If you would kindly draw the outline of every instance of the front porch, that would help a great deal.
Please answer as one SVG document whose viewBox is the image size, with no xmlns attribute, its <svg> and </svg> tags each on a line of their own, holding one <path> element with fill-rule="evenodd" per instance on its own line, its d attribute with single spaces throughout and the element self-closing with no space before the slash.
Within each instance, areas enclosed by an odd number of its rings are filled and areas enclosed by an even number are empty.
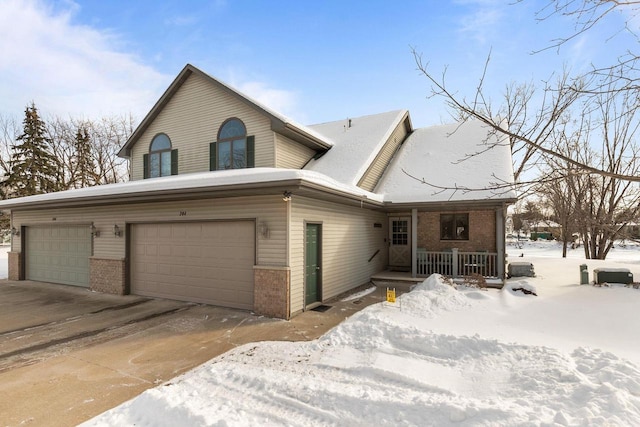
<svg viewBox="0 0 640 427">
<path fill-rule="evenodd" d="M 389 269 L 375 274 L 371 277 L 371 281 L 377 284 L 385 284 L 402 285 L 410 287 L 421 282 L 432 274 L 439 274 L 451 278 L 457 282 L 462 282 L 466 276 L 476 273 L 485 277 L 488 286 L 501 288 L 505 282 L 498 275 L 498 254 L 485 252 L 461 252 L 456 249 L 440 252 L 423 250 L 419 248 L 417 252 L 417 270 L 415 275 L 408 271 L 401 271 Z"/>
<path fill-rule="evenodd" d="M 446 210 L 421 211 L 412 208 L 411 213 L 389 216 L 389 260 L 388 269 L 373 276 L 372 280 L 392 282 L 408 281 L 418 283 L 435 273 L 460 281 L 471 275 L 482 275 L 490 286 L 502 287 L 505 273 L 504 205 L 490 207 L 462 209 L 456 211 Z"/>
<path fill-rule="evenodd" d="M 422 248 L 418 248 L 416 254 L 416 262 L 417 260 L 416 273 L 416 277 L 427 277 L 432 274 L 436 273 L 450 277 L 458 277 L 467 276 L 473 274 L 479 274 L 487 278 L 499 278 L 498 269 L 498 254 L 484 251 L 468 252 L 462 252 L 455 248 L 444 251 L 427 251 Z"/>
</svg>

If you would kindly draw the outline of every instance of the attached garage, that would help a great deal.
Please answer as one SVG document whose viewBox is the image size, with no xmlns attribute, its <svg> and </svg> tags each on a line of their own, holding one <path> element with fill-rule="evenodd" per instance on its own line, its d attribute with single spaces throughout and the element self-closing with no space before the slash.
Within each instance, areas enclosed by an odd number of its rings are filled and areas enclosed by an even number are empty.
<svg viewBox="0 0 640 427">
<path fill-rule="evenodd" d="M 253 269 L 255 262 L 255 221 L 236 221 L 184 222 L 165 223 L 131 224 L 131 255 L 130 290 L 132 294 L 189 301 L 252 310 L 254 305 L 254 274 Z"/>
<path fill-rule="evenodd" d="M 27 280 L 40 281 L 86 287 L 89 287 L 89 259 L 92 253 L 92 244 L 90 228 L 88 225 L 56 225 L 54 226 L 35 226 L 25 227 L 25 276 Z"/>
</svg>

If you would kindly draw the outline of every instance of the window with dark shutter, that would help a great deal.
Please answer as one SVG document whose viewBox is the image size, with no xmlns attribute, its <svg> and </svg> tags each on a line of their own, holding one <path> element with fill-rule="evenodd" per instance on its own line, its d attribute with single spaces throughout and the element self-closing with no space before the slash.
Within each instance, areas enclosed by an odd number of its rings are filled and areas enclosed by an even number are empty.
<svg viewBox="0 0 640 427">
<path fill-rule="evenodd" d="M 172 145 L 168 135 L 161 133 L 155 136 L 152 140 L 148 154 L 143 155 L 143 172 L 144 178 L 151 178 L 178 174 L 178 160 L 177 149 L 172 149 Z"/>
<path fill-rule="evenodd" d="M 225 121 L 220 128 L 218 134 L 218 140 L 210 145 L 210 170 L 219 170 L 249 168 L 255 167 L 255 136 L 247 136 L 246 127 L 242 121 L 236 118 L 232 118 Z"/>
</svg>

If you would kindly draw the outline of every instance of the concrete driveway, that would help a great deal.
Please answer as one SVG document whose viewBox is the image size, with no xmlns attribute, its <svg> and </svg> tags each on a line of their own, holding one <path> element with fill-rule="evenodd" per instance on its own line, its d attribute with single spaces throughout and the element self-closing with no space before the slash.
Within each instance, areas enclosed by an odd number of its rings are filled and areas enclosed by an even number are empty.
<svg viewBox="0 0 640 427">
<path fill-rule="evenodd" d="M 381 301 L 385 297 L 383 289 L 358 299 L 347 301 L 336 300 L 326 304 L 332 307 L 324 312 L 308 311 L 287 321 L 256 316 L 249 312 L 210 306 L 132 296 L 115 296 L 91 292 L 82 288 L 26 281 L 16 282 L 0 280 L 0 426 L 63 426 L 76 425 L 128 400 L 139 394 L 239 345 L 256 341 L 275 340 L 299 341 L 315 339 L 350 315 L 370 304 Z"/>
</svg>

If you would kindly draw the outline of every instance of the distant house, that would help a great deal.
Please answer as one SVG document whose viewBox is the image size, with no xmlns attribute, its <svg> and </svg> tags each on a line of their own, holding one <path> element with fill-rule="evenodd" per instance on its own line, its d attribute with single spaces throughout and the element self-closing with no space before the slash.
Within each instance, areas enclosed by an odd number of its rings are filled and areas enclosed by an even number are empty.
<svg viewBox="0 0 640 427">
<path fill-rule="evenodd" d="M 486 188 L 493 182 L 513 182 L 509 143 L 485 151 L 486 128 L 475 122 L 413 129 L 408 110 L 401 110 L 309 126 L 302 126 L 188 64 L 165 92 L 118 153 L 130 161 L 130 182 L 60 192 L 0 201 L 0 209 L 10 212 L 13 232 L 8 278 L 87 287 L 96 291 L 184 300 L 249 310 L 286 319 L 366 282 L 375 274 L 388 269 L 405 271 L 408 276 L 419 277 L 436 272 L 456 276 L 475 271 L 488 276 L 503 277 L 505 260 L 504 226 L 506 207 L 515 201 L 514 191 L 496 192 Z M 466 154 L 482 153 L 462 161 Z"/>
<path fill-rule="evenodd" d="M 548 220 L 538 220 L 540 221 L 535 221 L 529 224 L 529 229 L 531 234 L 531 238 L 538 238 L 550 240 L 553 239 L 562 239 L 562 226 L 554 221 Z"/>
</svg>

